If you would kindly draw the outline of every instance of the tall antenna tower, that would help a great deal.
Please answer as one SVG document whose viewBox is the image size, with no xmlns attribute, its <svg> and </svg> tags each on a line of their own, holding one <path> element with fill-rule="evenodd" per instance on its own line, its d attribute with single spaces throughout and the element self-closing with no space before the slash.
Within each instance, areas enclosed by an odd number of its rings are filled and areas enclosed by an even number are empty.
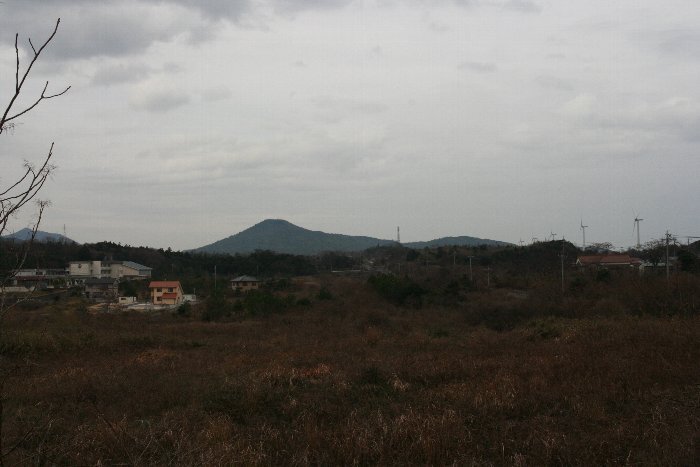
<svg viewBox="0 0 700 467">
<path fill-rule="evenodd" d="M 581 219 L 580 225 L 581 231 L 582 229 L 583 242 L 583 246 L 584 250 L 586 248 L 585 229 L 589 227 L 587 225 L 583 225 L 582 221 Z"/>
<path fill-rule="evenodd" d="M 401 227 L 397 226 L 397 243 L 401 243 L 400 236 L 400 228 Z"/>
<path fill-rule="evenodd" d="M 634 225 L 633 232 L 635 228 L 636 229 L 637 235 L 637 249 L 640 249 L 641 246 L 640 241 L 640 234 L 639 223 L 645 219 L 640 218 L 636 215 L 634 221 Z"/>
</svg>

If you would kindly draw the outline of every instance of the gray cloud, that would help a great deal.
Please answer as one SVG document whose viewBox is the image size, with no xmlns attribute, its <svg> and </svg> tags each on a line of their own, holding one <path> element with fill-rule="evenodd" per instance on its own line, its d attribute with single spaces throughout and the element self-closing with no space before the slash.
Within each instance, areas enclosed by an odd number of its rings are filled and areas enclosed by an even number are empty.
<svg viewBox="0 0 700 467">
<path fill-rule="evenodd" d="M 108 86 L 141 81 L 149 76 L 152 72 L 152 68 L 144 64 L 137 63 L 131 64 L 125 64 L 121 63 L 105 67 L 100 68 L 96 71 L 91 80 L 92 84 L 102 86 Z"/>
<path fill-rule="evenodd" d="M 671 142 L 697 142 L 700 125 L 700 102 L 693 100 L 672 98 L 655 102 L 638 99 L 633 101 L 617 100 L 613 102 L 607 102 L 593 94 L 581 94 L 562 105 L 561 115 L 573 122 L 582 130 L 596 133 L 595 145 L 605 144 L 606 139 L 612 144 L 615 140 L 624 141 L 627 146 L 638 148 L 630 145 L 644 141 L 656 141 L 665 145 Z"/>
<path fill-rule="evenodd" d="M 574 89 L 571 83 L 568 81 L 557 77 L 545 75 L 540 75 L 535 78 L 535 82 L 543 88 L 548 89 L 560 91 L 571 91 Z"/>
<path fill-rule="evenodd" d="M 253 8 L 253 3 L 249 0 L 221 1 L 223 0 L 169 0 L 169 3 L 179 5 L 198 12 L 210 19 L 216 20 L 224 18 L 234 21 L 238 20 L 250 12 Z M 144 0 L 148 2 L 159 4 L 166 3 L 164 0 Z"/>
<path fill-rule="evenodd" d="M 659 35 L 659 48 L 662 53 L 688 57 L 695 59 L 700 59 L 700 31 L 696 30 L 679 30 L 665 31 Z"/>
<path fill-rule="evenodd" d="M 478 73 L 491 73 L 495 72 L 497 68 L 494 63 L 474 62 L 462 62 L 458 67 L 459 69 L 473 72 Z"/>
<path fill-rule="evenodd" d="M 141 53 L 155 43 L 172 41 L 181 34 L 194 43 L 212 40 L 222 20 L 237 22 L 250 11 L 251 5 L 246 1 L 152 0 L 119 0 L 107 2 L 92 2 L 85 0 L 57 0 L 50 2 L 27 0 L 12 6 L 12 15 L 0 14 L 0 31 L 18 31 L 22 38 L 32 37 L 35 44 L 50 34 L 55 18 L 62 17 L 60 32 L 55 38 L 51 53 L 47 55 L 47 60 L 83 59 L 100 56 L 107 57 L 118 57 Z M 2 34 L 0 40 L 7 43 L 14 40 L 14 34 Z M 28 48 L 27 40 L 21 40 L 23 48 Z M 37 22 L 37 18 L 48 19 Z"/>
<path fill-rule="evenodd" d="M 49 36 L 56 18 L 61 17 L 61 25 L 50 50 L 45 56 L 45 60 L 73 58 L 86 58 L 94 56 L 119 56 L 142 51 L 155 40 L 162 40 L 172 37 L 173 31 L 168 29 L 168 25 L 155 20 L 149 21 L 153 11 L 146 11 L 142 8 L 126 8 L 116 9 L 100 4 L 86 5 L 59 2 L 49 5 L 44 4 L 36 5 L 34 15 L 27 11 L 26 6 L 15 11 L 11 17 L 3 14 L 0 24 L 2 31 L 15 30 L 20 33 L 20 42 L 24 49 L 29 48 L 26 38 L 31 37 L 35 45 Z M 14 38 L 4 34 L 0 40 L 8 41 Z M 45 18 L 45 21 L 37 21 L 36 18 Z"/>
<path fill-rule="evenodd" d="M 129 101 L 132 108 L 139 110 L 145 110 L 151 112 L 166 112 L 185 105 L 190 102 L 189 96 L 172 86 L 166 85 L 162 85 L 157 82 L 151 82 L 139 87 L 132 95 Z"/>
<path fill-rule="evenodd" d="M 227 235 L 267 216 L 286 217 L 302 212 L 301 225 L 373 235 L 399 223 L 418 240 L 450 234 L 478 234 L 508 240 L 541 236 L 543 227 L 575 237 L 580 215 L 591 225 L 591 235 L 623 244 L 631 229 L 616 234 L 614 205 L 628 210 L 629 199 L 645 207 L 649 235 L 684 222 L 684 230 L 696 230 L 700 212 L 689 196 L 697 187 L 700 98 L 693 77 L 699 65 L 697 8 L 681 0 L 662 5 L 650 0 L 621 0 L 609 8 L 603 4 L 500 0 L 252 1 L 139 0 L 5 0 L 0 5 L 1 73 L 12 76 L 14 30 L 38 41 L 49 34 L 56 16 L 63 20 L 58 37 L 36 69 L 27 98 L 49 78 L 53 90 L 72 83 L 74 87 L 65 98 L 41 105 L 6 142 L 6 154 L 32 159 L 56 140 L 56 161 L 62 168 L 46 193 L 56 204 L 46 215 L 46 231 L 67 225 L 79 240 L 100 239 L 190 247 Z M 173 199 L 189 222 L 168 231 L 169 211 L 144 199 Z M 651 208 L 656 198 L 678 207 L 679 214 Z M 128 211 L 131 224 L 112 221 Z M 160 167 L 156 175 L 142 169 L 146 164 Z M 483 200 L 477 203 L 455 203 L 454 199 Z M 620 180 L 647 180 L 643 183 L 618 184 Z M 566 216 L 576 212 L 569 231 Z M 94 213 L 96 196 L 103 214 Z M 309 67 L 292 68 L 301 59 Z"/>
<path fill-rule="evenodd" d="M 536 13 L 541 11 L 541 7 L 533 1 L 529 0 L 453 0 L 456 5 L 472 8 L 475 7 L 493 7 L 501 9 L 510 10 L 525 13 Z"/>
<path fill-rule="evenodd" d="M 525 13 L 539 13 L 542 9 L 539 5 L 532 1 L 526 0 L 507 0 L 499 5 L 505 9 L 512 10 Z"/>
<path fill-rule="evenodd" d="M 182 35 L 193 44 L 214 40 L 224 20 L 241 25 L 253 18 L 264 18 L 266 11 L 270 10 L 277 14 L 292 16 L 305 11 L 342 9 L 354 0 L 267 0 L 256 2 L 249 1 L 189 0 L 117 0 L 110 2 L 91 2 L 87 0 L 57 0 L 50 2 L 27 0 L 11 5 L 11 15 L 0 15 L 0 31 L 19 31 L 24 38 L 33 37 L 35 43 L 49 35 L 54 18 L 62 17 L 61 33 L 55 38 L 51 53 L 47 55 L 47 60 L 85 59 L 93 57 L 118 57 L 139 54 L 159 42 L 169 42 Z M 453 0 L 460 6 L 487 6 L 526 12 L 539 11 L 539 7 L 531 0 Z M 446 31 L 446 25 L 438 21 L 432 21 L 429 27 L 437 31 Z M 12 34 L 0 35 L 0 41 L 10 44 L 13 39 Z M 28 47 L 27 41 L 21 41 L 24 48 Z M 43 23 L 36 18 L 48 18 Z"/>
<path fill-rule="evenodd" d="M 354 115 L 372 115 L 381 113 L 387 110 L 387 106 L 379 102 L 375 101 L 347 98 L 332 97 L 326 95 L 314 97 L 310 99 L 310 103 L 316 108 L 324 121 L 331 122 L 336 122 Z"/>
<path fill-rule="evenodd" d="M 208 88 L 202 91 L 201 95 L 203 100 L 209 102 L 213 102 L 220 101 L 228 99 L 232 96 L 232 92 L 229 88 L 222 86 L 217 86 Z"/>
<path fill-rule="evenodd" d="M 271 5 L 276 12 L 287 15 L 310 10 L 330 10 L 344 7 L 353 2 L 355 0 L 270 0 Z"/>
</svg>

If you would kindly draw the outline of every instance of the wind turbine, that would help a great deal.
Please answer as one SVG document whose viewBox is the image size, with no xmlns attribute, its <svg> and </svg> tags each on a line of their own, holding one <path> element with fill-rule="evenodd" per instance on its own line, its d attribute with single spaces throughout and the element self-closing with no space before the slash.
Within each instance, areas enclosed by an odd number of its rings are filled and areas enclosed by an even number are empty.
<svg viewBox="0 0 700 467">
<path fill-rule="evenodd" d="M 633 231 L 633 233 L 635 228 L 636 228 L 637 234 L 637 249 L 640 249 L 640 234 L 639 223 L 645 219 L 643 219 L 638 217 L 638 215 L 635 215 Z"/>
<path fill-rule="evenodd" d="M 583 247 L 584 251 L 586 247 L 585 233 L 585 229 L 589 226 L 586 225 L 583 225 L 582 220 L 581 218 L 580 227 L 582 231 L 583 239 Z"/>
<path fill-rule="evenodd" d="M 551 239 L 551 241 L 555 241 L 554 240 L 557 234 L 550 231 Z"/>
</svg>

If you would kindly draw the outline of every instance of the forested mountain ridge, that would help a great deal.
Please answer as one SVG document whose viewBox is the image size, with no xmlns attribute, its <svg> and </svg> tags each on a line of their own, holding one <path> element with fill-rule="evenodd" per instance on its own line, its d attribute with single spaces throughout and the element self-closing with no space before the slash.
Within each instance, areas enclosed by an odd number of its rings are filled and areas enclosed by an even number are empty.
<svg viewBox="0 0 700 467">
<path fill-rule="evenodd" d="M 314 231 L 303 228 L 281 219 L 267 219 L 247 229 L 226 238 L 193 250 L 195 252 L 241 254 L 248 253 L 258 250 L 268 250 L 280 253 L 303 255 L 314 255 L 325 251 L 348 252 L 362 251 L 372 247 L 396 244 L 394 240 L 381 239 L 365 236 L 357 236 L 327 233 L 320 231 Z M 463 246 L 475 246 L 484 244 L 491 246 L 504 246 L 508 243 L 466 236 L 446 237 L 425 242 L 410 242 L 402 245 L 409 248 L 418 248 L 454 245 Z"/>
</svg>

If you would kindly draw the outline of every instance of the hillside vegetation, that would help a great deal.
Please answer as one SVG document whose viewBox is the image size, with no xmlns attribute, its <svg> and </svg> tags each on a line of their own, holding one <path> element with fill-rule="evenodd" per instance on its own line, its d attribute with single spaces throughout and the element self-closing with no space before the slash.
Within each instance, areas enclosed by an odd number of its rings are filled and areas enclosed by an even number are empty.
<svg viewBox="0 0 700 467">
<path fill-rule="evenodd" d="M 355 236 L 339 234 L 333 234 L 309 230 L 279 219 L 267 219 L 239 233 L 194 250 L 195 252 L 212 253 L 244 254 L 253 252 L 257 250 L 268 250 L 280 253 L 303 255 L 314 255 L 326 252 L 359 252 L 376 246 L 396 245 L 396 241 L 363 236 Z M 477 246 L 482 244 L 491 246 L 504 245 L 507 243 L 466 236 L 459 237 L 447 237 L 424 242 L 407 243 L 403 245 L 410 248 L 436 247 L 447 245 L 460 245 Z"/>
<path fill-rule="evenodd" d="M 7 464 L 88 464 L 307 465 L 311 464 L 606 465 L 698 465 L 700 378 L 696 365 L 700 358 L 700 280 L 694 275 L 678 275 L 670 286 L 659 277 L 615 276 L 608 282 L 590 281 L 562 297 L 555 280 L 532 283 L 527 291 L 471 283 L 458 271 L 429 267 L 415 277 L 382 275 L 345 277 L 322 275 L 275 282 L 266 290 L 250 296 L 225 296 L 189 308 L 155 314 L 89 312 L 83 303 L 68 300 L 22 310 L 8 317 L 1 352 L 9 378 L 5 386 L 4 434 Z M 226 309 L 213 320 L 202 321 L 215 305 Z"/>
</svg>

